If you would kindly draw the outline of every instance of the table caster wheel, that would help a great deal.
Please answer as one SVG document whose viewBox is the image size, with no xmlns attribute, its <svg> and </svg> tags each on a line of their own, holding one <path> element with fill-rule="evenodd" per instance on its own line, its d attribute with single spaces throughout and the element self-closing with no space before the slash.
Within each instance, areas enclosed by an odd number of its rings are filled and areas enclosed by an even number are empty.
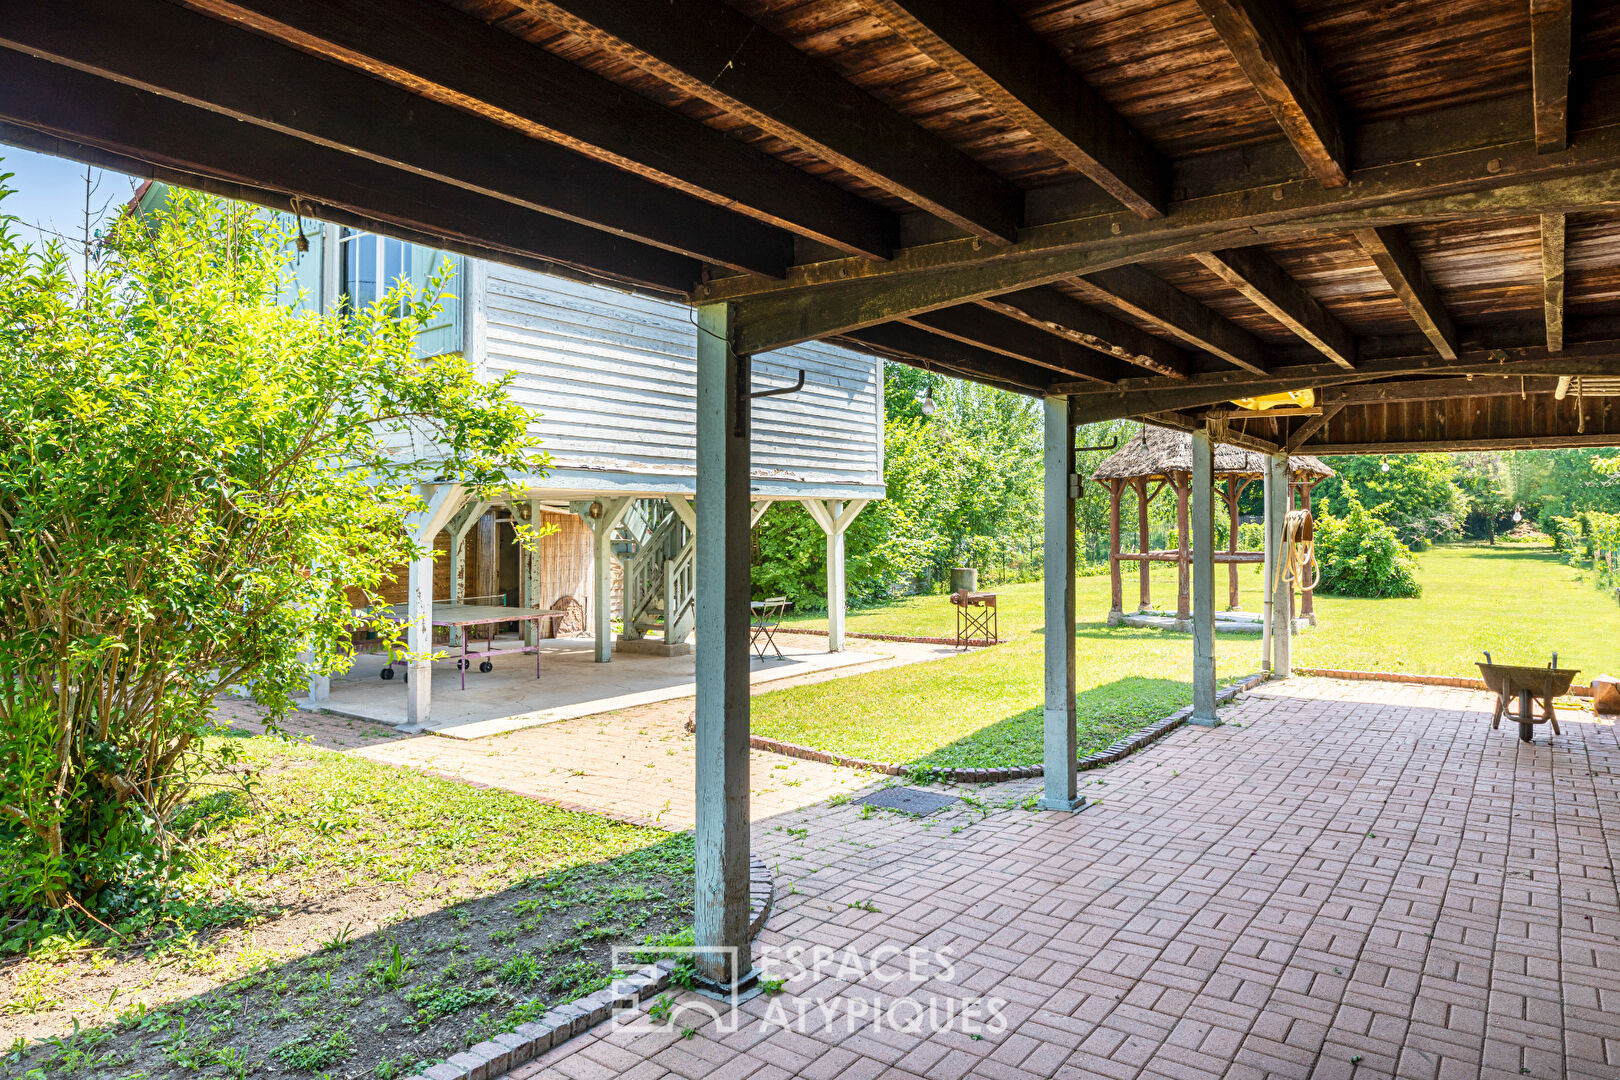
<svg viewBox="0 0 1620 1080">
<path fill-rule="evenodd" d="M 486 674 L 491 672 L 493 669 L 493 662 L 486 660 L 479 664 L 479 671 Z"/>
<path fill-rule="evenodd" d="M 380 678 L 386 681 L 391 680 L 396 676 L 393 668 L 391 665 L 383 668 L 380 673 Z"/>
<path fill-rule="evenodd" d="M 458 658 L 456 662 L 458 670 L 464 670 L 471 667 L 471 661 L 469 660 Z"/>
</svg>

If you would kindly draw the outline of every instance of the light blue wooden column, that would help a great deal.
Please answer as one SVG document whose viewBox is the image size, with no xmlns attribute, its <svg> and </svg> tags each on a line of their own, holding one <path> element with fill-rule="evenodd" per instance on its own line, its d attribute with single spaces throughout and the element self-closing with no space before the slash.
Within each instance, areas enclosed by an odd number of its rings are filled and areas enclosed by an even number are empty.
<svg viewBox="0 0 1620 1080">
<path fill-rule="evenodd" d="M 1077 745 L 1075 603 L 1074 435 L 1070 421 L 1070 399 L 1062 395 L 1044 399 L 1044 639 L 1045 661 L 1044 692 L 1044 796 L 1042 804 L 1044 809 L 1073 810 L 1084 804 L 1077 791 Z"/>
<path fill-rule="evenodd" d="M 1207 426 L 1192 432 L 1191 459 L 1191 538 L 1193 673 L 1193 710 L 1190 723 L 1212 727 L 1219 723 L 1216 707 L 1217 672 L 1215 658 L 1214 624 L 1215 566 L 1213 559 L 1214 532 L 1213 527 L 1215 495 L 1213 465 L 1213 442 Z"/>
<path fill-rule="evenodd" d="M 695 943 L 702 951 L 697 958 L 700 972 L 712 982 L 731 986 L 749 972 L 749 686 L 750 555 L 749 358 L 733 353 L 730 306 L 716 303 L 697 308 L 696 535 L 702 539 L 696 550 L 696 852 Z"/>
<path fill-rule="evenodd" d="M 1283 522 L 1289 507 L 1288 457 L 1285 453 L 1268 456 L 1264 476 L 1265 582 L 1262 590 L 1265 598 L 1264 667 L 1275 678 L 1286 678 L 1291 672 L 1291 617 L 1290 586 L 1280 581 L 1278 563 L 1283 557 Z"/>
</svg>

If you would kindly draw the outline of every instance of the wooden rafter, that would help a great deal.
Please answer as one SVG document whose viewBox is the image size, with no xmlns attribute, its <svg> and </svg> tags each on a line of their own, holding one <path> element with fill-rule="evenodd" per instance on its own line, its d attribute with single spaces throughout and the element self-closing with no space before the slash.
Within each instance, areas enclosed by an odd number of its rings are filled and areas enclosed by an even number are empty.
<svg viewBox="0 0 1620 1080">
<path fill-rule="evenodd" d="M 1285 451 L 1291 455 L 1297 452 L 1312 436 L 1325 429 L 1335 415 L 1344 408 L 1344 403 L 1334 403 L 1326 406 L 1315 416 L 1308 419 L 1290 434 L 1285 443 Z"/>
<path fill-rule="evenodd" d="M 1191 370 L 1190 358 L 1173 345 L 1088 307 L 1053 288 L 1043 287 L 1009 293 L 980 301 L 980 306 L 1028 323 L 1045 331 L 1160 375 L 1183 379 Z"/>
<path fill-rule="evenodd" d="M 1540 228 L 1544 315 L 1547 349 L 1552 352 L 1562 351 L 1564 342 L 1566 246 L 1566 214 L 1555 213 L 1540 215 Z"/>
<path fill-rule="evenodd" d="M 1062 57 L 997 0 L 963 3 L 958 0 L 861 0 L 863 5 L 903 38 L 1123 204 L 1144 217 L 1161 216 L 1167 167 L 1156 151 L 1090 87 L 1085 84 Z"/>
<path fill-rule="evenodd" d="M 369 160 L 727 267 L 771 274 L 784 272 L 793 259 L 792 236 L 774 227 L 516 131 L 411 94 L 402 89 L 160 0 L 78 0 L 53 6 L 20 5 L 0 25 L 0 45 L 52 61 L 70 60 L 76 69 Z M 278 74 L 278 92 L 269 95 L 240 77 L 244 69 Z M 375 115 L 392 115 L 393 122 L 383 126 L 368 119 Z"/>
<path fill-rule="evenodd" d="M 1456 358 L 1458 333 L 1404 233 L 1397 227 L 1356 229 L 1353 235 L 1438 353 L 1447 359 Z"/>
<path fill-rule="evenodd" d="M 1280 0 L 1198 0 L 1199 4 L 1257 92 L 1265 102 L 1312 175 L 1325 186 L 1339 187 L 1348 181 L 1348 154 L 1335 101 L 1291 14 L 1283 8 Z"/>
<path fill-rule="evenodd" d="M 499 259 L 509 252 L 532 265 L 543 260 L 667 292 L 678 291 L 702 268 L 696 260 L 314 144 L 7 50 L 0 65 L 0 121 L 56 137 L 70 153 L 72 142 L 107 155 L 147 161 L 208 190 L 212 181 L 237 190 L 274 192 L 283 203 L 294 195 L 311 204 L 373 222 L 378 230 Z"/>
<path fill-rule="evenodd" d="M 1248 371 L 1264 373 L 1271 365 L 1263 344 L 1248 332 L 1146 270 L 1133 266 L 1106 270 L 1073 279 L 1070 284 L 1095 301 L 1110 304 L 1156 326 L 1180 341 L 1206 351 Z"/>
<path fill-rule="evenodd" d="M 1568 143 L 1568 128 L 1572 33 L 1573 0 L 1530 0 L 1532 80 L 1536 148 L 1544 153 L 1563 151 Z"/>
<path fill-rule="evenodd" d="M 1325 405 L 1368 403 L 1426 402 L 1554 392 L 1558 381 L 1556 376 L 1527 375 L 1523 376 L 1486 376 L 1386 381 L 1324 389 L 1321 398 Z"/>
<path fill-rule="evenodd" d="M 904 320 L 907 325 L 1075 378 L 1111 383 L 1120 377 L 1120 362 L 1019 320 L 975 306 L 962 306 L 933 311 Z"/>
<path fill-rule="evenodd" d="M 1335 363 L 1346 368 L 1354 367 L 1355 345 L 1349 331 L 1274 262 L 1258 250 L 1237 248 L 1220 251 L 1197 253 L 1195 257 L 1205 267 Z"/>
<path fill-rule="evenodd" d="M 518 5 L 689 94 L 736 115 L 785 142 L 803 148 L 846 173 L 886 191 L 981 238 L 1000 244 L 1014 239 L 1021 215 L 1022 197 L 1017 189 L 943 140 L 885 106 L 810 57 L 719 0 L 687 0 L 679 5 L 663 0 L 513 0 Z"/>
<path fill-rule="evenodd" d="M 416 97 L 475 114 L 529 136 L 861 257 L 887 257 L 898 240 L 898 224 L 893 215 L 858 197 L 759 152 L 704 125 L 629 94 L 613 84 L 435 0 L 187 0 L 190 6 L 406 89 Z M 327 107 L 343 108 L 341 99 Z"/>
<path fill-rule="evenodd" d="M 852 346 L 907 360 L 929 369 L 1024 393 L 1042 393 L 1050 383 L 1052 372 L 957 340 L 901 323 L 886 323 L 853 332 L 838 339 Z"/>
</svg>

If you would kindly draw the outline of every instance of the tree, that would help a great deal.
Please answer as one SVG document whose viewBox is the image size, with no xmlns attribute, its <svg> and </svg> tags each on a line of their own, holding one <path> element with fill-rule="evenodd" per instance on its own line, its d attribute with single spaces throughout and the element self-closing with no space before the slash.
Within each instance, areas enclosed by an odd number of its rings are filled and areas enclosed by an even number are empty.
<svg viewBox="0 0 1620 1080">
<path fill-rule="evenodd" d="M 184 845 L 170 826 L 198 774 L 211 766 L 215 695 L 243 685 L 277 717 L 316 671 L 343 668 L 357 624 L 348 590 L 372 596 L 392 567 L 418 553 L 402 523 L 420 505 L 411 481 L 452 477 L 487 488 L 546 464 L 527 439 L 526 416 L 497 385 L 480 385 L 462 357 L 414 360 L 414 336 L 437 303 L 404 287 L 366 311 L 327 316 L 278 303 L 289 276 L 290 239 L 276 218 L 247 207 L 177 190 L 160 213 L 117 221 L 101 258 L 75 289 L 63 247 L 24 247 L 0 221 L 0 501 L 0 904 L 77 908 L 108 922 L 150 909 L 172 894 Z"/>
<path fill-rule="evenodd" d="M 1458 455 L 1458 486 L 1468 501 L 1470 524 L 1477 523 L 1475 535 L 1482 535 L 1494 546 L 1498 526 L 1505 513 L 1513 504 L 1515 495 L 1512 472 L 1502 454 L 1491 452 L 1475 452 Z"/>
<path fill-rule="evenodd" d="M 1416 564 L 1394 529 L 1374 511 L 1362 505 L 1354 488 L 1342 488 L 1346 511 L 1342 517 L 1324 513 L 1315 523 L 1314 553 L 1320 574 L 1315 591 L 1356 597 L 1416 597 L 1421 595 L 1421 588 L 1416 578 Z"/>
<path fill-rule="evenodd" d="M 1313 493 L 1313 500 L 1330 514 L 1347 515 L 1352 492 L 1368 510 L 1374 511 L 1394 529 L 1405 544 L 1421 547 L 1437 541 L 1457 538 L 1461 534 L 1468 512 L 1467 501 L 1455 482 L 1459 472 L 1450 454 L 1415 454 L 1407 455 L 1356 455 L 1333 459 L 1336 476 L 1320 482 Z"/>
</svg>

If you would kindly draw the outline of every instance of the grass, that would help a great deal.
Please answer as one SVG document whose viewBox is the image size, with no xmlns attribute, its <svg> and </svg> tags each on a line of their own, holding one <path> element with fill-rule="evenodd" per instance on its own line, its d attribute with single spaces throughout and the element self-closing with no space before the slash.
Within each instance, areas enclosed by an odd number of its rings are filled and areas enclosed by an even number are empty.
<svg viewBox="0 0 1620 1080">
<path fill-rule="evenodd" d="M 261 735 L 239 741 L 250 773 L 196 800 L 188 815 L 203 854 L 190 884 L 198 895 L 163 925 L 131 940 L 32 932 L 14 923 L 6 932 L 28 950 L 0 961 L 0 982 L 14 991 L 0 1002 L 10 1048 L 0 1043 L 0 1076 L 47 1080 L 60 1076 L 127 1077 L 297 1075 L 405 1076 L 606 984 L 609 945 L 666 936 L 691 925 L 692 840 Z"/>
<path fill-rule="evenodd" d="M 1545 663 L 1551 652 L 1590 675 L 1617 666 L 1620 617 L 1613 600 L 1544 546 L 1467 544 L 1438 547 L 1417 557 L 1422 598 L 1372 601 L 1319 595 L 1316 605 L 1320 626 L 1295 638 L 1294 665 L 1471 676 L 1484 648 L 1500 661 Z M 1013 640 L 992 650 L 764 694 L 754 699 L 752 729 L 761 735 L 844 754 L 923 767 L 987 767 L 1031 763 L 1041 757 L 1042 693 L 1041 584 L 1031 583 L 998 589 L 1002 636 Z M 1190 702 L 1190 640 L 1186 635 L 1105 625 L 1110 579 L 1103 575 L 1079 579 L 1077 649 L 1081 755 L 1097 749 Z M 850 630 L 938 637 L 954 633 L 954 610 L 943 595 L 907 598 L 850 614 Z M 1218 635 L 1217 671 L 1233 678 L 1259 669 L 1258 635 Z M 1174 606 L 1175 569 L 1154 568 L 1155 604 Z M 1251 611 L 1258 606 L 1259 568 L 1240 569 L 1240 597 Z M 1136 595 L 1133 575 L 1126 580 L 1127 604 Z M 1217 577 L 1224 599 L 1225 573 Z"/>
</svg>

